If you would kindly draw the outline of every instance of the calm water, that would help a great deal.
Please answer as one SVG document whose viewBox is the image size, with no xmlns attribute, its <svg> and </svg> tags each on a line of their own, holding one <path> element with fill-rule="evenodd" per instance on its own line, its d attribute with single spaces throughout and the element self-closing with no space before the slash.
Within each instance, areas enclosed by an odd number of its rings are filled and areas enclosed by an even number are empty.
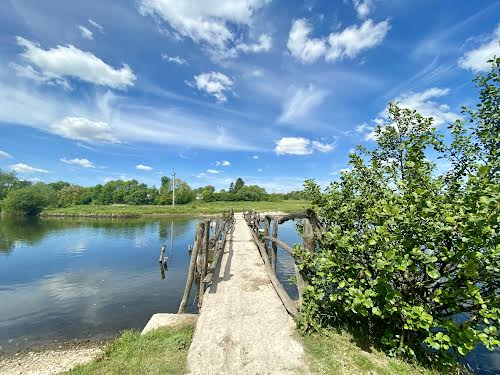
<svg viewBox="0 0 500 375">
<path fill-rule="evenodd" d="M 186 279 L 189 260 L 187 246 L 193 243 L 197 219 L 188 218 L 142 219 L 43 219 L 21 220 L 0 218 L 0 353 L 9 352 L 63 340 L 99 339 L 113 337 L 122 330 L 131 328 L 142 329 L 153 313 L 160 312 L 177 312 Z M 490 352 L 480 348 L 469 355 L 468 362 L 479 375 L 500 374 L 500 351 Z M 294 273 L 292 257 L 279 248 L 277 265 L 278 277 L 292 297 L 297 298 L 297 288 L 289 282 Z M 279 226 L 279 237 L 290 245 L 301 243 L 293 221 Z M 163 280 L 158 260 L 161 244 L 167 244 L 168 269 Z M 188 312 L 194 312 L 195 308 L 192 299 L 188 305 Z"/>
<path fill-rule="evenodd" d="M 103 338 L 115 335 L 121 330 L 129 328 L 141 329 L 154 312 L 176 312 L 182 296 L 189 260 L 186 247 L 193 242 L 196 219 L 119 219 L 53 219 L 17 220 L 2 218 L 0 222 L 0 348 L 0 352 L 11 351 L 57 340 L 72 339 Z M 168 270 L 162 280 L 158 259 L 162 243 L 167 244 Z"/>
</svg>

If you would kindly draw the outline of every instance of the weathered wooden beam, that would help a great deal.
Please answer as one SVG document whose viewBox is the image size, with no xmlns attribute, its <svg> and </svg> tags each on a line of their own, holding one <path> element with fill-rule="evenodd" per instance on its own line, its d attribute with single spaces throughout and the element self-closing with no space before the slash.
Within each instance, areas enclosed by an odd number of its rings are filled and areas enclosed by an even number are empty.
<svg viewBox="0 0 500 375">
<path fill-rule="evenodd" d="M 284 250 L 293 257 L 295 258 L 293 248 L 289 245 L 281 240 L 280 240 L 277 238 L 268 236 L 264 236 L 263 239 L 268 240 L 276 244 Z"/>
<path fill-rule="evenodd" d="M 277 247 L 278 245 L 274 242 L 272 242 L 271 262 L 271 266 L 276 273 L 277 261 Z M 276 238 L 277 240 L 278 236 L 278 224 L 277 220 L 273 220 L 273 226 L 272 237 Z"/>
<path fill-rule="evenodd" d="M 301 219 L 309 218 L 313 216 L 315 217 L 315 212 L 311 209 L 305 209 L 305 210 L 301 212 L 291 213 L 281 216 L 278 221 L 279 224 L 283 224 L 285 222 L 290 220 Z"/>
<path fill-rule="evenodd" d="M 182 300 L 179 307 L 178 312 L 180 314 L 184 313 L 186 308 L 187 303 L 192 286 L 193 283 L 198 254 L 201 244 L 203 234 L 203 230 L 202 223 L 198 223 L 196 230 L 195 244 L 192 250 L 191 255 L 187 278 Z"/>
<path fill-rule="evenodd" d="M 202 245 L 202 256 L 201 269 L 200 280 L 201 280 L 200 284 L 198 300 L 198 307 L 201 308 L 203 300 L 205 289 L 205 284 L 203 281 L 206 275 L 207 270 L 208 266 L 208 257 L 210 230 L 210 220 L 207 220 L 204 225 L 204 231 Z"/>
<path fill-rule="evenodd" d="M 164 243 L 161 248 L 159 260 L 159 263 L 163 263 L 163 258 L 166 250 L 166 246 Z"/>
<path fill-rule="evenodd" d="M 283 304 L 288 313 L 294 317 L 296 317 L 298 313 L 297 307 L 284 288 L 277 278 L 275 273 L 270 264 L 270 261 L 266 252 L 263 244 L 258 238 L 256 234 L 251 230 L 252 235 L 262 257 L 264 261 L 265 268 L 272 284 Z"/>
</svg>

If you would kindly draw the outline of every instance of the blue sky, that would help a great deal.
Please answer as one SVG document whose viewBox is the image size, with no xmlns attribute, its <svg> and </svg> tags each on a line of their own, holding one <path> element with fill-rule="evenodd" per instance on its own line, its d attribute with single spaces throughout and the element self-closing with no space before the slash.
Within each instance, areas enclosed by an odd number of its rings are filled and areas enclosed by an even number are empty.
<svg viewBox="0 0 500 375">
<path fill-rule="evenodd" d="M 96 0 L 74 1 L 5 0 L 0 3 L 0 169 L 16 171 L 21 178 L 50 182 L 62 179 L 83 185 L 102 183 L 110 179 L 133 178 L 158 187 L 160 177 L 175 168 L 178 176 L 196 187 L 211 184 L 223 189 L 238 177 L 276 192 L 300 188 L 304 179 L 313 178 L 325 185 L 347 167 L 349 151 L 358 144 L 373 146 L 373 126 L 384 121 L 384 110 L 390 99 L 434 117 L 439 127 L 459 117 L 460 107 L 476 102 L 477 92 L 470 79 L 487 68 L 486 59 L 500 53 L 500 1 L 362 0 L 315 1 L 221 0 Z"/>
</svg>

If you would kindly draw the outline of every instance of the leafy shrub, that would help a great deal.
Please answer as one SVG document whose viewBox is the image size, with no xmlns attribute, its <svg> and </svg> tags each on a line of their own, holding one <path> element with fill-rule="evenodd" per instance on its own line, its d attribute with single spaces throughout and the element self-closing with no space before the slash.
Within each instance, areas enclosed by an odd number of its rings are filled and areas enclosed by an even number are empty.
<svg viewBox="0 0 500 375">
<path fill-rule="evenodd" d="M 53 192 L 48 188 L 40 186 L 40 184 L 25 187 L 15 190 L 10 190 L 3 202 L 3 209 L 10 213 L 32 216 L 39 214 L 43 208 L 51 204 L 51 201 L 54 199 Z"/>
<path fill-rule="evenodd" d="M 499 175 L 500 123 L 500 93 L 499 58 L 489 73 L 476 79 L 480 92 L 480 103 L 475 110 L 463 109 L 467 122 L 458 121 L 450 126 L 451 141 L 448 145 L 432 126 L 432 119 L 423 117 L 414 111 L 389 104 L 387 123 L 376 130 L 378 147 L 370 151 L 358 146 L 358 153 L 350 155 L 351 171 L 343 173 L 339 181 L 331 184 L 324 193 L 314 181 L 306 181 L 306 188 L 324 225 L 324 236 L 314 257 L 297 250 L 306 260 L 302 266 L 311 281 L 304 296 L 303 312 L 299 322 L 304 329 L 320 329 L 324 326 L 350 324 L 361 328 L 390 354 L 446 362 L 468 352 L 481 343 L 491 350 L 499 345 L 500 305 L 500 252 L 499 221 L 500 193 Z M 428 159 L 429 154 L 451 169 L 439 176 L 436 165 Z"/>
</svg>

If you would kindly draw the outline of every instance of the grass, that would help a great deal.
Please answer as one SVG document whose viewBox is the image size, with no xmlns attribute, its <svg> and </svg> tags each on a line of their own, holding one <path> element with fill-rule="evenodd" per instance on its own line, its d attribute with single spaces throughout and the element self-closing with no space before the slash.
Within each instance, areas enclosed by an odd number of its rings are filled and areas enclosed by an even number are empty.
<svg viewBox="0 0 500 375">
<path fill-rule="evenodd" d="M 136 216 L 159 215 L 194 215 L 217 214 L 224 210 L 232 208 L 237 212 L 253 210 L 258 211 L 276 211 L 291 212 L 300 211 L 310 206 L 309 201 L 299 200 L 285 200 L 283 201 L 271 202 L 267 201 L 253 202 L 242 201 L 240 202 L 195 202 L 184 205 L 171 206 L 153 205 L 80 205 L 63 208 L 51 208 L 43 210 L 42 215 L 62 215 L 60 216 L 97 215 Z"/>
<path fill-rule="evenodd" d="M 78 366 L 65 374 L 77 375 L 114 374 L 126 375 L 157 374 L 183 374 L 187 372 L 187 356 L 194 330 L 194 324 L 185 324 L 176 326 L 161 328 L 142 336 L 134 330 L 126 331 L 123 335 L 110 345 L 101 358 L 87 364 Z"/>
<path fill-rule="evenodd" d="M 323 334 L 313 334 L 304 336 L 303 341 L 308 358 L 310 367 L 313 374 L 363 375 L 437 375 L 442 373 L 411 364 L 400 359 L 389 357 L 383 353 L 372 348 L 367 351 L 359 347 L 351 335 L 346 332 L 338 333 L 335 331 L 328 331 Z"/>
</svg>

